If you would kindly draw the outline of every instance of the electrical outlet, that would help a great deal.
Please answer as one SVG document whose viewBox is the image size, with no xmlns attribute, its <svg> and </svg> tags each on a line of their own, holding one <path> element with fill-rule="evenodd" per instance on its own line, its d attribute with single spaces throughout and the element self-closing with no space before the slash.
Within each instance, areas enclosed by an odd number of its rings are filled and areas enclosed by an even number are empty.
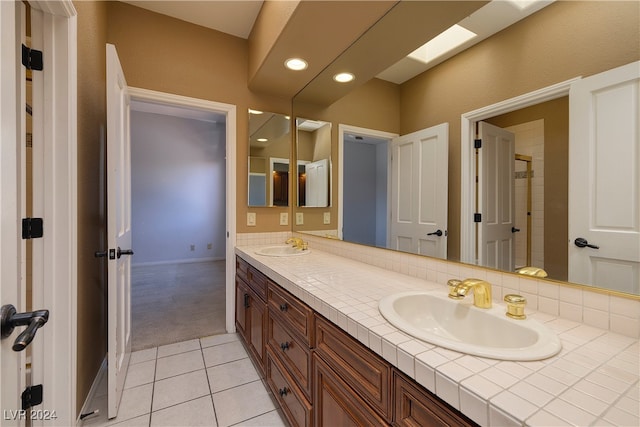
<svg viewBox="0 0 640 427">
<path fill-rule="evenodd" d="M 212 249 L 212 243 L 208 243 L 207 245 L 207 249 L 210 250 Z"/>
<path fill-rule="evenodd" d="M 303 225 L 304 223 L 304 216 L 302 212 L 296 212 L 296 225 Z"/>
<path fill-rule="evenodd" d="M 256 213 L 254 212 L 248 212 L 247 215 L 247 226 L 256 226 Z"/>
<path fill-rule="evenodd" d="M 330 224 L 331 221 L 331 217 L 330 212 L 324 212 L 323 215 L 323 222 L 325 225 Z"/>
<path fill-rule="evenodd" d="M 287 212 L 284 212 L 280 213 L 280 224 L 281 226 L 285 226 L 288 225 L 288 214 Z"/>
<path fill-rule="evenodd" d="M 195 245 L 191 244 L 193 245 L 190 245 L 190 251 L 195 251 Z"/>
</svg>

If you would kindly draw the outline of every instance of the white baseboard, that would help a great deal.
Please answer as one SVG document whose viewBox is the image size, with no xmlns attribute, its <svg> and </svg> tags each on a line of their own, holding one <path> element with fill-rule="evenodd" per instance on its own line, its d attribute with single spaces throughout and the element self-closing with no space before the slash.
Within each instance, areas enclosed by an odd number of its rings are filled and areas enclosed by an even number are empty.
<svg viewBox="0 0 640 427">
<path fill-rule="evenodd" d="M 175 260 L 157 261 L 137 263 L 132 263 L 132 267 L 149 266 L 159 265 L 176 264 L 199 263 L 203 262 L 222 261 L 226 259 L 223 257 L 212 257 L 208 258 L 204 258 L 182 259 Z"/>
</svg>

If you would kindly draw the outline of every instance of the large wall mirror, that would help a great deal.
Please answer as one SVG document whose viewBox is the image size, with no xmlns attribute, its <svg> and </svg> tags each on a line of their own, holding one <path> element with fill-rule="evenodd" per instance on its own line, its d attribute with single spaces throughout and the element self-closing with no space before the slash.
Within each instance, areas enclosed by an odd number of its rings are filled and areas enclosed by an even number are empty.
<svg viewBox="0 0 640 427">
<path fill-rule="evenodd" d="M 290 154 L 291 139 L 290 134 L 290 118 L 284 115 L 252 109 L 249 109 L 249 148 L 248 169 L 249 173 L 248 180 L 248 203 L 250 207 L 269 206 L 289 206 L 290 198 L 289 192 Z"/>
<path fill-rule="evenodd" d="M 367 235 L 362 229 L 365 224 L 342 216 L 344 208 L 358 216 L 357 209 L 346 204 L 347 189 L 361 186 L 363 194 L 376 187 L 383 189 L 371 197 L 367 212 L 383 209 L 376 221 L 389 229 L 394 192 L 403 192 L 409 198 L 416 195 L 406 187 L 391 186 L 392 167 L 384 154 L 392 151 L 394 135 L 404 136 L 441 125 L 448 124 L 447 205 L 447 224 L 424 234 L 436 233 L 423 240 L 446 241 L 445 257 L 450 260 L 478 264 L 511 272 L 522 266 L 540 267 L 546 271 L 549 279 L 582 284 L 632 295 L 640 295 L 640 260 L 623 260 L 626 280 L 610 280 L 614 273 L 590 279 L 572 279 L 570 258 L 579 232 L 572 230 L 577 212 L 569 209 L 570 199 L 588 185 L 588 181 L 573 181 L 568 170 L 577 168 L 568 136 L 580 125 L 576 119 L 571 123 L 569 89 L 574 81 L 640 60 L 640 49 L 626 50 L 629 40 L 640 41 L 639 5 L 621 1 L 613 8 L 605 2 L 545 2 L 531 14 L 481 42 L 408 77 L 402 77 L 402 66 L 390 62 L 371 79 L 367 79 L 324 105 L 314 105 L 313 93 L 303 91 L 293 101 L 293 115 L 320 117 L 333 124 L 332 142 L 339 181 L 332 183 L 337 192 L 345 193 L 333 198 L 338 218 L 332 218 L 331 226 L 346 241 L 396 249 L 387 231 L 373 225 Z M 507 266 L 475 249 L 486 242 L 487 230 L 481 231 L 483 218 L 466 217 L 468 205 L 478 204 L 486 221 L 491 197 L 499 212 L 512 211 L 514 222 L 509 227 L 514 251 Z M 612 212 L 626 212 L 628 237 L 635 242 L 628 252 L 640 251 L 640 195 L 632 187 L 614 179 L 621 192 L 631 192 L 616 204 L 609 198 Z M 461 143 L 473 144 L 479 133 L 498 127 L 514 138 L 511 151 L 492 159 Z M 501 156 L 507 159 L 506 181 L 512 188 L 509 204 L 499 204 L 496 191 L 489 191 L 483 200 L 482 188 L 472 183 L 477 172 L 482 186 L 494 185 L 498 167 L 494 162 Z M 370 156 L 373 171 L 368 186 L 345 172 L 342 165 L 354 156 L 345 150 L 357 151 L 361 157 Z M 320 74 L 308 87 L 316 93 L 330 93 L 332 89 L 320 90 L 323 85 L 333 84 L 330 77 Z M 384 18 L 363 36 L 385 37 Z M 627 168 L 640 168 L 637 154 L 618 158 Z M 472 31 L 477 29 L 467 22 L 484 11 L 480 9 L 459 21 Z M 294 226 L 294 231 L 318 233 L 318 226 Z M 637 138 L 628 149 L 611 143 L 619 153 L 631 153 Z M 400 2 L 398 7 L 410 8 L 421 2 Z M 610 38 L 611 24 L 619 30 L 615 40 Z M 350 55 L 348 50 L 338 59 L 343 66 Z M 617 125 L 606 119 L 601 124 L 613 130 Z M 610 183 L 600 194 L 616 193 Z M 513 102 L 532 93 L 532 101 Z M 414 61 L 408 65 L 419 66 L 416 60 L 403 58 L 401 62 Z M 638 115 L 637 104 L 628 116 Z M 513 101 L 508 107 L 499 107 L 506 100 Z M 353 59 L 365 64 L 365 55 Z M 510 2 L 490 2 L 510 7 Z M 362 228 L 349 229 L 349 222 Z M 640 170 L 635 169 L 636 182 Z"/>
<path fill-rule="evenodd" d="M 296 151 L 297 173 L 297 207 L 330 207 L 331 197 L 331 123 L 323 121 L 300 118 L 296 118 Z"/>
</svg>

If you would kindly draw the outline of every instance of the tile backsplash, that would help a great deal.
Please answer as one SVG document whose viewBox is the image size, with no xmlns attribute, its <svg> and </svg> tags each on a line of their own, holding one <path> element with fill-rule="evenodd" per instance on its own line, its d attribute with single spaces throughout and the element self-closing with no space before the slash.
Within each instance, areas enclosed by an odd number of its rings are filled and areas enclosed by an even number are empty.
<svg viewBox="0 0 640 427">
<path fill-rule="evenodd" d="M 237 238 L 237 246 L 247 246 L 273 244 L 281 244 L 294 234 L 309 242 L 309 249 L 316 249 L 396 272 L 446 285 L 447 281 L 452 278 L 463 279 L 471 277 L 486 280 L 492 284 L 493 300 L 501 302 L 504 295 L 515 293 L 524 296 L 527 300 L 527 309 L 563 318 L 635 338 L 640 338 L 640 299 L 626 298 L 570 285 L 562 285 L 557 282 L 515 275 L 464 264 L 360 245 L 311 235 L 286 232 L 272 233 L 238 233 Z"/>
</svg>

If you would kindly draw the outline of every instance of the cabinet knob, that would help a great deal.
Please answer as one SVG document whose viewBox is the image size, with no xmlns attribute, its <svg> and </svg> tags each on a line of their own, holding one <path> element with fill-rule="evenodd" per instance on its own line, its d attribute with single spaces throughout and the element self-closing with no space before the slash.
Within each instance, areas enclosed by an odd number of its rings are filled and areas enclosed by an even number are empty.
<svg viewBox="0 0 640 427">
<path fill-rule="evenodd" d="M 284 342 L 280 344 L 280 347 L 283 352 L 289 349 L 289 344 L 290 346 L 289 342 Z"/>
<path fill-rule="evenodd" d="M 289 393 L 289 389 L 286 387 L 279 389 L 279 395 L 282 397 L 286 396 Z"/>
<path fill-rule="evenodd" d="M 280 309 L 282 312 L 286 312 L 288 310 L 288 306 L 286 302 L 280 305 Z"/>
</svg>

